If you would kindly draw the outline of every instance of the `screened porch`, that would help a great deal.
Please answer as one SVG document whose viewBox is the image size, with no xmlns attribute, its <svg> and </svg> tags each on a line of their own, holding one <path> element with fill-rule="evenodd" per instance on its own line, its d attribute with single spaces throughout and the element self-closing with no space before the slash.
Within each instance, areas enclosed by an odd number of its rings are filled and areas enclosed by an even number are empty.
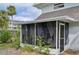
<svg viewBox="0 0 79 59">
<path fill-rule="evenodd" d="M 66 44 L 68 40 L 67 39 L 68 35 L 69 31 L 68 33 L 69 29 L 68 31 L 69 25 L 69 24 L 65 22 L 59 21 L 50 21 L 48 22 L 42 22 L 34 23 L 26 24 L 22 24 L 22 42 L 23 44 L 27 44 L 38 45 L 38 40 L 39 38 L 43 39 L 44 44 L 42 44 L 42 46 L 46 45 L 50 45 L 50 48 L 59 48 L 59 23 L 64 23 L 65 25 L 65 44 Z M 62 35 L 63 35 L 63 34 L 62 33 Z"/>
</svg>

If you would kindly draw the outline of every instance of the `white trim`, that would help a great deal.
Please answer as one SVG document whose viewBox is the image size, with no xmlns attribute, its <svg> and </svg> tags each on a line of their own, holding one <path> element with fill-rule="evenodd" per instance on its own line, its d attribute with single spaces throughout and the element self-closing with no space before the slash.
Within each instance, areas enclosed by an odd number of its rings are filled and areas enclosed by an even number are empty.
<svg viewBox="0 0 79 59">
<path fill-rule="evenodd" d="M 58 46 L 57 47 L 58 43 L 57 45 L 58 37 L 58 21 L 56 21 L 56 52 L 58 50 L 57 48 Z M 57 52 L 56 54 L 58 54 Z"/>
<path fill-rule="evenodd" d="M 20 46 L 22 46 L 22 25 L 20 25 Z"/>
<path fill-rule="evenodd" d="M 64 51 L 65 49 L 65 39 L 66 41 L 65 36 L 65 30 L 66 32 L 65 27 L 65 23 L 64 25 Z"/>
<path fill-rule="evenodd" d="M 60 50 L 60 25 L 64 25 L 64 49 L 65 47 L 65 24 L 63 23 L 59 23 L 59 52 Z"/>
<path fill-rule="evenodd" d="M 73 18 L 65 15 L 66 16 L 61 16 L 52 18 L 48 18 L 39 20 L 38 18 L 38 20 L 28 21 L 15 22 L 14 24 L 28 24 L 35 23 L 33 24 L 37 23 L 44 22 L 54 21 L 61 20 L 59 21 L 70 22 L 75 22 L 77 21 Z M 64 19 L 65 19 L 65 20 L 64 21 Z"/>
</svg>

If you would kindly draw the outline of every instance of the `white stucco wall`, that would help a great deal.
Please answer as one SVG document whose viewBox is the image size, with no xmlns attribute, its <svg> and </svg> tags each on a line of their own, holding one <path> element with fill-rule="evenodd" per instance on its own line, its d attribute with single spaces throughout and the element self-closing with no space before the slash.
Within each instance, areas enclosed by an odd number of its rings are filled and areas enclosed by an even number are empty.
<svg viewBox="0 0 79 59">
<path fill-rule="evenodd" d="M 70 23 L 69 25 L 70 29 L 69 27 L 69 33 L 74 35 L 75 34 L 79 32 L 79 23 L 77 22 L 75 23 Z"/>
<path fill-rule="evenodd" d="M 69 26 L 69 45 L 68 43 L 69 48 L 76 50 L 79 50 L 79 23 L 70 23 Z"/>
<path fill-rule="evenodd" d="M 52 4 L 41 8 L 42 12 L 44 13 L 49 12 L 53 10 L 53 5 Z"/>
<path fill-rule="evenodd" d="M 47 4 L 49 5 L 42 7 L 41 5 L 39 9 L 41 9 L 43 13 L 54 11 L 60 10 L 72 7 L 77 6 L 79 6 L 79 3 L 64 3 L 64 7 L 62 8 L 54 9 L 54 4 L 53 3 L 51 4 Z"/>
<path fill-rule="evenodd" d="M 79 6 L 79 3 L 65 3 L 65 7 L 70 7 Z"/>
</svg>

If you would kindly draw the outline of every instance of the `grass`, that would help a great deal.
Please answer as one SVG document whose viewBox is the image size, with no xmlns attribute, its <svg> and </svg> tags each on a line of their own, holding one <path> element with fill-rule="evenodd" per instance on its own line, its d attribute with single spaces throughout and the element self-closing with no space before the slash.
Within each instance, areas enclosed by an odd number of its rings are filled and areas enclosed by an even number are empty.
<svg viewBox="0 0 79 59">
<path fill-rule="evenodd" d="M 34 51 L 33 48 L 33 46 L 31 45 L 27 45 L 25 46 L 20 48 L 21 50 L 21 51 L 25 52 L 26 51 L 30 52 Z"/>
<path fill-rule="evenodd" d="M 2 43 L 4 44 L 0 44 L 0 47 L 1 49 L 4 48 L 2 49 L 7 48 L 13 48 L 12 44 L 10 43 Z"/>
<path fill-rule="evenodd" d="M 20 48 L 21 51 L 26 52 L 35 52 L 41 54 L 48 55 L 49 53 L 49 49 L 45 47 L 38 47 L 40 46 L 36 47 L 38 46 L 29 45 L 25 45 L 25 46 Z"/>
<path fill-rule="evenodd" d="M 18 48 L 21 50 L 19 51 L 31 53 L 33 52 L 41 54 L 43 54 L 47 55 L 48 53 L 48 49 L 45 47 L 41 47 L 41 48 L 36 46 L 30 45 L 25 45 L 24 47 Z M 15 48 L 12 43 L 2 43 L 4 44 L 0 44 L 0 49 L 6 49 L 11 48 Z M 36 47 L 36 48 L 35 49 L 35 47 Z"/>
</svg>

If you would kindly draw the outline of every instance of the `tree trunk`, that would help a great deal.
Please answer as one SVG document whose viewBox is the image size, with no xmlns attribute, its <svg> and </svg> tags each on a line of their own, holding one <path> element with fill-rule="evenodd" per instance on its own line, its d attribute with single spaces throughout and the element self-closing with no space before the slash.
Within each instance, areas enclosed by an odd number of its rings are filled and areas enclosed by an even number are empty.
<svg viewBox="0 0 79 59">
<path fill-rule="evenodd" d="M 13 16 L 11 16 L 12 18 L 13 21 Z"/>
</svg>

